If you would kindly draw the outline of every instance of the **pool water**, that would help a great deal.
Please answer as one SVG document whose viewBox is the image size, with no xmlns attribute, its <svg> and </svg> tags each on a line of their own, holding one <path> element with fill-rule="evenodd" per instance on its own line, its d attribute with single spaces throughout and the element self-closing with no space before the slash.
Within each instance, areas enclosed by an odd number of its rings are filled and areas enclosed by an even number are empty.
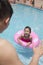
<svg viewBox="0 0 43 65">
<path fill-rule="evenodd" d="M 28 65 L 30 62 L 32 58 L 33 53 L 32 49 L 26 48 L 21 46 L 15 43 L 17 42 L 14 42 L 14 34 L 19 31 L 19 30 L 24 29 L 25 26 L 30 26 L 35 33 L 36 31 L 36 33 L 42 41 L 43 37 L 43 11 L 29 6 L 18 4 L 12 4 L 13 12 L 12 18 L 11 18 L 9 26 L 4 32 L 0 34 L 0 37 L 5 39 L 11 42 L 11 44 L 15 47 L 20 60 L 22 61 L 24 65 Z M 43 65 L 43 58 L 42 56 L 39 60 L 39 65 Z"/>
</svg>

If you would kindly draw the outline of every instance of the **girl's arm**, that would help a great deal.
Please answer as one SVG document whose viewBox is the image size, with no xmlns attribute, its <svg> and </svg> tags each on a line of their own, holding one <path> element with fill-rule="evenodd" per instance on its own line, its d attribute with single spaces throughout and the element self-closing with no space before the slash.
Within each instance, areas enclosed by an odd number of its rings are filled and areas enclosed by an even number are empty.
<svg viewBox="0 0 43 65">
<path fill-rule="evenodd" d="M 21 45 L 22 45 L 21 38 L 23 36 L 21 36 L 17 39 L 19 43 Z"/>
<path fill-rule="evenodd" d="M 26 46 L 26 47 L 30 47 L 29 46 L 32 42 L 32 37 L 31 36 L 29 37 L 31 42 L 28 42 Z"/>
</svg>

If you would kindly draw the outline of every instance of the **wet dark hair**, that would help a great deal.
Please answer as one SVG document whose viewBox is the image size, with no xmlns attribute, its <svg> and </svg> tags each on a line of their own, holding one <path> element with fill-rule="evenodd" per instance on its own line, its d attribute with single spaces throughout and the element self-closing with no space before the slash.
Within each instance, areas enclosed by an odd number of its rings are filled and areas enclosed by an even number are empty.
<svg viewBox="0 0 43 65">
<path fill-rule="evenodd" d="M 11 18 L 13 11 L 11 6 L 9 2 L 7 1 L 9 0 L 0 0 L 0 21 L 4 20 L 6 17 L 10 17 Z"/>
<path fill-rule="evenodd" d="M 31 28 L 28 26 L 27 25 L 24 29 L 24 31 L 27 27 L 29 30 L 31 34 Z"/>
</svg>

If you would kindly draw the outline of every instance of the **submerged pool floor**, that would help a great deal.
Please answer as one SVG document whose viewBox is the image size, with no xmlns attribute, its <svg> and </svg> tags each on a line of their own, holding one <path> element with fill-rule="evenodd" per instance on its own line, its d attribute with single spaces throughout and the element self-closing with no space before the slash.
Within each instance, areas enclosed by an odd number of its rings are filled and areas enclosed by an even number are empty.
<svg viewBox="0 0 43 65">
<path fill-rule="evenodd" d="M 6 39 L 11 42 L 12 45 L 16 48 L 17 52 L 18 55 L 20 59 L 23 63 L 24 65 L 28 65 L 28 62 L 29 64 L 32 58 L 33 53 L 32 49 L 26 48 L 23 47 L 15 43 L 17 42 L 14 42 L 14 34 L 18 31 L 22 29 L 24 29 L 25 26 L 30 26 L 35 33 L 36 31 L 36 33 L 42 41 L 43 37 L 43 11 L 35 8 L 32 8 L 32 7 L 19 4 L 14 4 L 16 5 L 12 4 L 13 12 L 12 18 L 11 18 L 9 26 L 4 32 L 0 34 L 0 37 Z M 43 65 L 43 57 L 41 57 L 39 61 L 39 65 Z"/>
</svg>

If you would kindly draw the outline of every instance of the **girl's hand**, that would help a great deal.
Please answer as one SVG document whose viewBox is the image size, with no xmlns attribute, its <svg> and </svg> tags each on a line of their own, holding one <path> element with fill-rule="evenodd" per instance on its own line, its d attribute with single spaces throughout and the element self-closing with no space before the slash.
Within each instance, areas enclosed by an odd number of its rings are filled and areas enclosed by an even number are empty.
<svg viewBox="0 0 43 65">
<path fill-rule="evenodd" d="M 26 46 L 26 47 L 30 47 L 29 46 L 31 43 L 32 42 L 28 42 Z"/>
</svg>

